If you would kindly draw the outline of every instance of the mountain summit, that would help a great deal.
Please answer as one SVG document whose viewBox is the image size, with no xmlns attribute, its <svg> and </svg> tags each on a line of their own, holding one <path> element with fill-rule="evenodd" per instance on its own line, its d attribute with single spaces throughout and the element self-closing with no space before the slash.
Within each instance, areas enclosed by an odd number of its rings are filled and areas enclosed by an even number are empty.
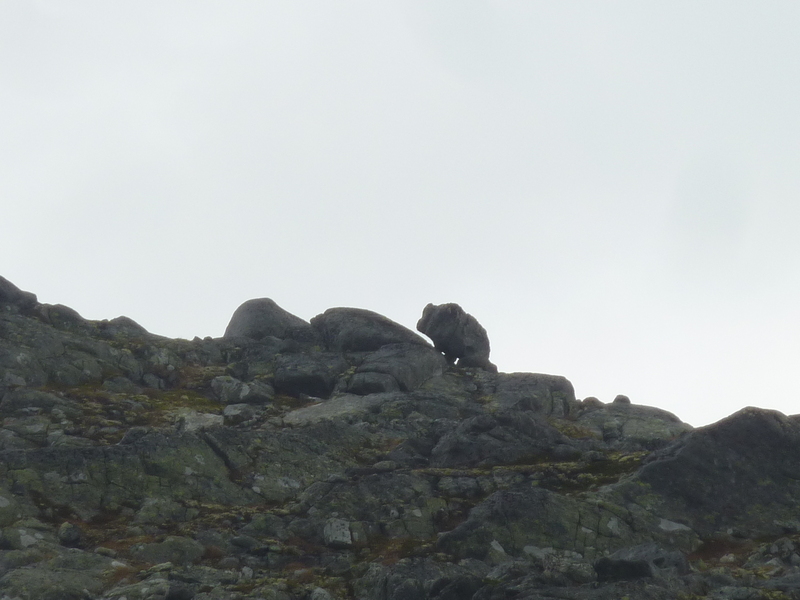
<svg viewBox="0 0 800 600">
<path fill-rule="evenodd" d="M 128 317 L 90 322 L 68 307 L 38 303 L 36 296 L 0 277 L 0 598 L 30 600 L 364 600 L 553 599 L 800 598 L 800 418 L 748 407 L 712 426 L 694 429 L 666 411 L 633 403 L 623 395 L 608 404 L 594 398 L 576 399 L 571 382 L 558 375 L 498 372 L 489 359 L 488 336 L 478 322 L 455 304 L 425 307 L 420 327 L 435 343 L 380 314 L 357 308 L 331 308 L 307 323 L 266 298 L 250 300 L 236 310 L 223 338 L 170 339 L 151 334 Z"/>
</svg>

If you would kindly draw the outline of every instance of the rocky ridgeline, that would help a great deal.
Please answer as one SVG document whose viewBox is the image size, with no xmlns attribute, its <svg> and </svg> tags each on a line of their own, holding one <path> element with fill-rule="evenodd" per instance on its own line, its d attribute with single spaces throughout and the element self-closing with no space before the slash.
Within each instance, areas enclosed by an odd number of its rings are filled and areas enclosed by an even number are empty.
<svg viewBox="0 0 800 600">
<path fill-rule="evenodd" d="M 714 425 L 695 430 L 664 410 L 632 404 L 623 395 L 607 405 L 594 398 L 576 400 L 570 381 L 553 375 L 495 372 L 486 331 L 457 305 L 427 306 L 418 326 L 434 343 L 386 318 L 365 310 L 334 307 L 307 323 L 266 299 L 248 301 L 236 311 L 223 339 L 174 340 L 152 335 L 131 320 L 89 321 L 65 306 L 43 304 L 0 277 L 0 598 L 34 600 L 95 599 L 133 600 L 332 599 L 394 600 L 800 598 L 800 422 L 768 410 L 746 409 Z"/>
</svg>

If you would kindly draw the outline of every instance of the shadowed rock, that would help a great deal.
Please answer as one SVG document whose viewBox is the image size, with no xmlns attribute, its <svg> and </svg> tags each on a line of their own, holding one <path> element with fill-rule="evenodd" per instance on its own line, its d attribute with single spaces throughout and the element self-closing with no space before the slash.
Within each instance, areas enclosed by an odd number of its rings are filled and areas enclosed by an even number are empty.
<svg viewBox="0 0 800 600">
<path fill-rule="evenodd" d="M 274 386 L 276 390 L 294 396 L 307 396 L 319 398 L 328 398 L 331 394 L 338 378 L 347 368 L 347 364 L 338 354 L 316 353 L 309 356 L 301 355 L 289 355 L 279 356 L 276 360 Z"/>
<path fill-rule="evenodd" d="M 488 336 L 485 330 L 472 315 L 465 312 L 458 304 L 450 303 L 439 305 L 428 304 L 425 308 L 422 317 L 417 324 L 417 329 L 428 336 L 434 343 L 435 348 L 444 353 L 448 361 L 452 364 L 458 358 L 458 365 L 462 367 L 476 367 L 496 372 L 498 368 L 489 361 L 490 347 Z"/>
<path fill-rule="evenodd" d="M 369 393 L 400 390 L 405 391 L 414 390 L 430 378 L 442 374 L 447 366 L 442 355 L 431 348 L 417 344 L 395 344 L 385 346 L 378 351 L 368 354 L 363 362 L 357 369 L 349 388 L 352 393 L 360 393 L 359 386 Z M 380 377 L 389 377 L 388 382 Z"/>
</svg>

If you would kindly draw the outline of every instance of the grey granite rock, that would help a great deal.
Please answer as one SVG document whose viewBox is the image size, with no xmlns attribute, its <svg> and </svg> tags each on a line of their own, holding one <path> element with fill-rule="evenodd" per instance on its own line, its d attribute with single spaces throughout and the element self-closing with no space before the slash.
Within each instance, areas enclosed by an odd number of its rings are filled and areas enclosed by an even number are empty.
<svg viewBox="0 0 800 600">
<path fill-rule="evenodd" d="M 36 295 L 30 292 L 26 292 L 21 290 L 15 285 L 0 275 L 0 305 L 11 305 L 23 309 L 31 309 L 37 305 L 37 300 Z"/>
<path fill-rule="evenodd" d="M 356 375 L 371 373 L 387 375 L 391 376 L 399 390 L 406 392 L 414 390 L 433 377 L 442 375 L 446 369 L 446 364 L 442 355 L 431 348 L 417 344 L 389 344 L 374 352 L 368 353 L 356 370 Z"/>
<path fill-rule="evenodd" d="M 369 310 L 354 308 L 331 308 L 311 319 L 311 324 L 319 334 L 326 348 L 333 351 L 355 352 L 360 351 L 375 351 L 388 344 L 416 344 L 427 345 L 423 338 L 399 324 L 383 316 Z"/>
<path fill-rule="evenodd" d="M 434 343 L 435 348 L 443 353 L 449 362 L 453 363 L 457 358 L 459 366 L 467 368 L 473 367 L 486 369 L 494 372 L 498 369 L 489 361 L 490 345 L 486 331 L 473 316 L 465 312 L 458 304 L 449 303 L 440 305 L 428 304 L 423 311 L 423 315 L 417 324 L 417 330 L 427 335 Z"/>
<path fill-rule="evenodd" d="M 271 298 L 260 298 L 246 301 L 236 309 L 226 329 L 224 338 L 246 338 L 257 340 L 267 337 L 274 337 L 280 339 L 291 339 L 303 342 L 313 342 L 315 335 L 309 323 L 281 308 Z"/>
</svg>

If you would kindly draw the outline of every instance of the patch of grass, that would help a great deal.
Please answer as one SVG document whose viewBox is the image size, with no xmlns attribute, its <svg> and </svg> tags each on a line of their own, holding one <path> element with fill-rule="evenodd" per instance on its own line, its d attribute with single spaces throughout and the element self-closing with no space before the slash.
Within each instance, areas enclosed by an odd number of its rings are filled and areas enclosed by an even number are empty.
<svg viewBox="0 0 800 600">
<path fill-rule="evenodd" d="M 90 439 L 102 445 L 116 444 L 132 426 L 140 426 L 160 427 L 170 425 L 172 421 L 172 413 L 175 409 L 186 408 L 205 413 L 221 414 L 223 407 L 219 402 L 192 389 L 168 390 L 147 389 L 140 394 L 115 393 L 94 385 L 84 385 L 54 391 L 75 408 L 68 406 L 64 409 L 71 424 L 65 428 L 65 433 Z"/>
<path fill-rule="evenodd" d="M 190 500 L 183 503 L 187 508 L 192 508 L 198 510 L 198 515 L 182 525 L 182 534 L 187 535 L 209 529 L 220 529 L 224 530 L 233 527 L 238 527 L 250 521 L 253 516 L 267 513 L 263 504 L 234 506 L 206 503 Z"/>
<path fill-rule="evenodd" d="M 596 432 L 586 427 L 581 426 L 571 422 L 559 419 L 553 419 L 550 423 L 554 428 L 567 437 L 573 439 L 602 439 L 602 436 Z"/>
<path fill-rule="evenodd" d="M 647 452 L 626 453 L 608 453 L 607 460 L 587 463 L 568 461 L 563 462 L 542 460 L 525 464 L 516 464 L 491 467 L 466 469 L 430 468 L 415 469 L 414 473 L 438 477 L 474 477 L 498 475 L 504 473 L 516 473 L 534 478 L 537 484 L 550 490 L 562 493 L 574 493 L 588 491 L 617 481 L 623 476 L 634 472 L 640 465 Z"/>
<path fill-rule="evenodd" d="M 172 410 L 178 408 L 187 408 L 206 413 L 221 414 L 223 406 L 217 401 L 195 391 L 186 389 L 172 390 L 161 390 L 147 389 L 143 395 L 147 398 L 142 400 L 150 410 L 161 411 Z"/>
<path fill-rule="evenodd" d="M 119 585 L 123 585 L 134 582 L 133 581 L 134 576 L 142 570 L 129 565 L 118 564 L 113 570 L 110 570 L 105 577 L 105 583 L 108 588 L 111 588 Z"/>
<path fill-rule="evenodd" d="M 751 552 L 754 548 L 754 542 L 750 540 L 739 540 L 731 538 L 725 538 L 723 539 L 709 539 L 704 541 L 695 551 L 688 555 L 688 559 L 693 562 L 700 560 L 707 563 L 717 563 L 719 559 L 726 555 L 731 554 L 735 556 L 742 555 Z"/>
<path fill-rule="evenodd" d="M 215 365 L 203 366 L 195 364 L 189 364 L 179 370 L 179 379 L 181 383 L 180 387 L 186 389 L 193 390 L 206 389 L 210 387 L 210 383 L 215 377 L 227 374 L 227 365 Z"/>
<path fill-rule="evenodd" d="M 377 561 L 386 566 L 394 565 L 401 560 L 407 558 L 420 558 L 430 556 L 435 552 L 435 539 L 423 539 L 404 537 L 402 538 L 387 538 L 374 542 L 371 544 L 365 557 L 365 562 L 373 562 Z"/>
<path fill-rule="evenodd" d="M 279 410 L 280 413 L 285 413 L 308 405 L 313 403 L 313 401 L 297 398 L 284 393 L 276 393 L 272 401 L 272 406 Z"/>
</svg>

